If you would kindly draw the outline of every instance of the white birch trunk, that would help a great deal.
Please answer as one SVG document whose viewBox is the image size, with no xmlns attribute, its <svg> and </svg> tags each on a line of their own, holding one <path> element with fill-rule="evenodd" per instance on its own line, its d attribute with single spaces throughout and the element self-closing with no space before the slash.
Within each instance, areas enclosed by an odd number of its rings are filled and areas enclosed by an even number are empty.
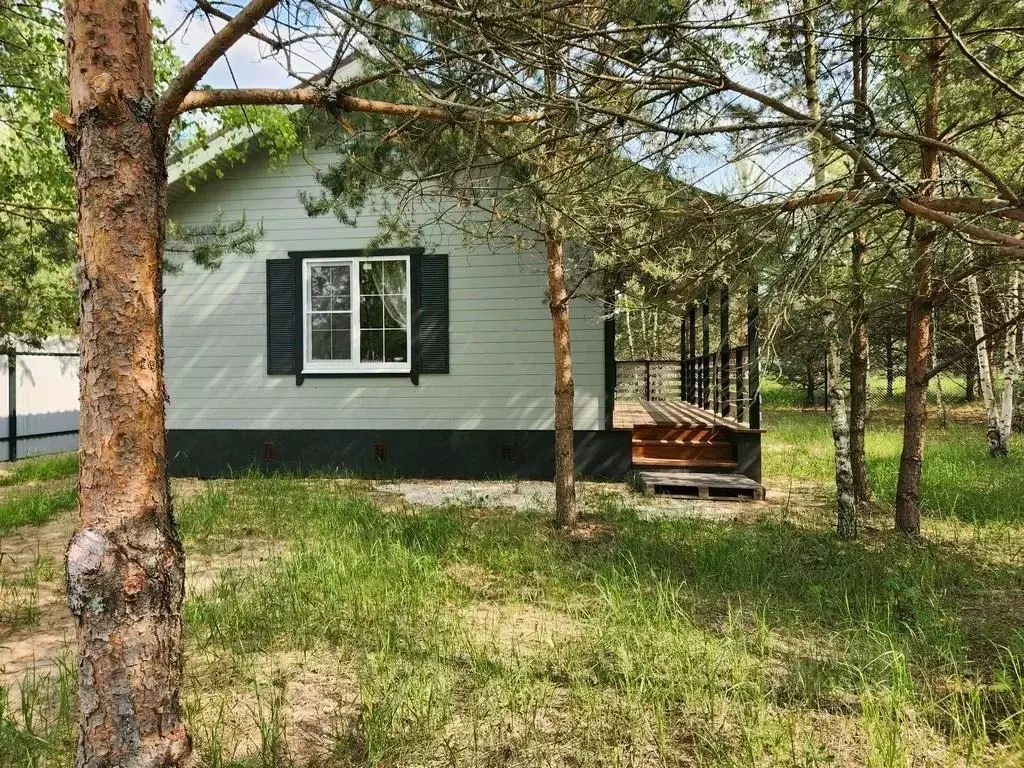
<svg viewBox="0 0 1024 768">
<path fill-rule="evenodd" d="M 829 413 L 835 451 L 835 478 L 837 494 L 837 534 L 842 539 L 853 539 L 857 537 L 857 509 L 851 453 L 850 414 L 848 404 L 848 392 L 844 386 L 845 380 L 842 374 L 842 359 L 843 349 L 840 342 L 835 314 L 829 310 L 825 318 L 828 348 L 827 354 Z"/>
<path fill-rule="evenodd" d="M 624 312 L 627 334 L 627 341 L 629 349 L 629 359 L 634 360 L 636 359 L 636 354 L 631 319 L 632 313 L 631 309 L 627 306 Z"/>
<path fill-rule="evenodd" d="M 1017 341 L 1018 329 L 1015 325 L 1007 329 L 1005 337 L 1002 389 L 998 420 L 998 432 L 1001 449 L 1000 453 L 1006 455 L 1009 451 L 1013 420 L 1014 385 L 1018 372 Z M 1013 318 L 1019 313 L 1019 271 L 1014 268 L 1009 283 L 1009 296 L 1007 300 L 1006 315 L 1008 320 Z"/>
<path fill-rule="evenodd" d="M 976 276 L 968 277 L 968 285 L 971 301 L 971 317 L 974 334 L 979 373 L 978 380 L 986 412 L 988 450 L 993 455 L 1001 455 L 1005 453 L 1000 437 L 998 408 L 996 403 L 989 357 L 986 342 L 981 341 L 985 335 L 980 292 Z"/>
</svg>

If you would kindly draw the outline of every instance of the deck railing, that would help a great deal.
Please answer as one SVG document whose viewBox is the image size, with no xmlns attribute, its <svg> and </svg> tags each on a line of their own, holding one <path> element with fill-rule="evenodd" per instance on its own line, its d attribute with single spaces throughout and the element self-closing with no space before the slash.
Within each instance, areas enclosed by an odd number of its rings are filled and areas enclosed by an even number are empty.
<svg viewBox="0 0 1024 768">
<path fill-rule="evenodd" d="M 636 360 L 632 361 L 616 361 L 616 399 L 622 401 L 680 401 L 682 384 L 680 363 L 676 360 Z"/>
<path fill-rule="evenodd" d="M 745 343 L 735 347 L 729 346 L 730 330 L 729 293 L 727 287 L 721 287 L 718 295 L 720 330 L 719 338 L 726 341 L 716 350 L 710 349 L 710 295 L 690 306 L 681 323 L 680 336 L 681 360 L 632 360 L 616 361 L 615 399 L 622 401 L 636 400 L 655 401 L 682 401 L 729 419 L 735 420 L 756 429 L 760 429 L 760 384 L 758 354 L 758 305 L 756 284 L 751 284 L 748 293 Z M 698 328 L 701 342 L 698 347 Z"/>
<path fill-rule="evenodd" d="M 730 351 L 724 368 L 722 354 L 689 358 L 682 360 L 642 360 L 616 361 L 616 401 L 663 401 L 686 402 L 724 417 L 748 424 L 751 410 L 749 352 L 745 346 Z"/>
</svg>

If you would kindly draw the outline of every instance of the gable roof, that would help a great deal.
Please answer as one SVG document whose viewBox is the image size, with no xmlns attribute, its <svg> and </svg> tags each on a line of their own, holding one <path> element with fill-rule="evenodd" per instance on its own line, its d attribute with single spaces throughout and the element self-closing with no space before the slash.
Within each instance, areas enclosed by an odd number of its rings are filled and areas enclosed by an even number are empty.
<svg viewBox="0 0 1024 768">
<path fill-rule="evenodd" d="M 186 152 L 169 164 L 167 169 L 169 189 L 176 188 L 193 173 L 214 162 L 228 151 L 247 143 L 254 144 L 253 140 L 260 134 L 261 129 L 257 126 L 224 130 L 214 135 L 205 145 L 196 147 Z M 362 65 L 356 54 L 352 54 L 341 61 L 333 78 L 334 83 L 344 83 L 360 74 Z M 323 78 L 321 74 L 295 87 L 305 87 Z M 289 105 L 282 108 L 289 112 L 296 112 L 302 109 L 302 105 Z"/>
</svg>

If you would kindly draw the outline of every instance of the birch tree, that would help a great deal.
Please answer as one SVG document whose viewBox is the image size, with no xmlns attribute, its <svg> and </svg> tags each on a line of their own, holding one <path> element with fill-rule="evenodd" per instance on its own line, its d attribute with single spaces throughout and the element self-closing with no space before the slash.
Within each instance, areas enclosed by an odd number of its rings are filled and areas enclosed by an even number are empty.
<svg viewBox="0 0 1024 768">
<path fill-rule="evenodd" d="M 993 455 L 1004 455 L 1004 447 L 1001 438 L 999 407 L 996 402 L 988 349 L 985 339 L 985 329 L 981 295 L 977 275 L 971 275 L 967 280 L 969 291 L 972 323 L 979 375 L 979 384 L 986 413 L 986 436 L 989 452 Z"/>
<path fill-rule="evenodd" d="M 822 296 L 825 303 L 824 313 L 829 415 L 833 439 L 837 509 L 837 533 L 841 539 L 852 539 L 857 537 L 857 504 L 851 453 L 850 414 L 847 389 L 842 362 L 849 357 L 849 345 L 844 343 L 840 328 L 833 282 L 834 258 L 831 241 L 820 249 L 819 265 Z M 805 0 L 802 10 L 804 87 L 807 113 L 816 123 L 822 120 L 821 99 L 819 88 L 819 51 L 817 37 L 818 6 L 813 0 Z M 809 140 L 809 153 L 816 190 L 824 188 L 827 182 L 824 142 L 812 131 Z"/>
</svg>

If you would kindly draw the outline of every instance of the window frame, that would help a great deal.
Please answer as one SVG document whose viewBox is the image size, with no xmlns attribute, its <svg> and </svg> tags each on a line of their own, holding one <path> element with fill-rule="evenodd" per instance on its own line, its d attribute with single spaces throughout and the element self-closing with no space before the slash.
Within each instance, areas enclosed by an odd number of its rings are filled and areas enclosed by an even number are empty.
<svg viewBox="0 0 1024 768">
<path fill-rule="evenodd" d="M 300 325 L 298 335 L 301 347 L 300 375 L 408 375 L 413 372 L 413 289 L 413 253 L 405 250 L 399 253 L 370 251 L 345 253 L 331 252 L 302 254 L 299 258 L 298 284 L 301 294 L 298 309 Z M 406 333 L 406 360 L 402 362 L 364 362 L 360 361 L 362 324 L 361 311 L 361 293 L 359 284 L 360 266 L 363 262 L 397 261 L 405 263 Z M 351 296 L 350 315 L 353 319 L 351 337 L 351 359 L 334 361 L 313 360 L 310 318 L 313 312 L 311 304 L 310 285 L 312 268 L 319 266 L 334 266 L 348 262 L 350 273 Z"/>
</svg>

